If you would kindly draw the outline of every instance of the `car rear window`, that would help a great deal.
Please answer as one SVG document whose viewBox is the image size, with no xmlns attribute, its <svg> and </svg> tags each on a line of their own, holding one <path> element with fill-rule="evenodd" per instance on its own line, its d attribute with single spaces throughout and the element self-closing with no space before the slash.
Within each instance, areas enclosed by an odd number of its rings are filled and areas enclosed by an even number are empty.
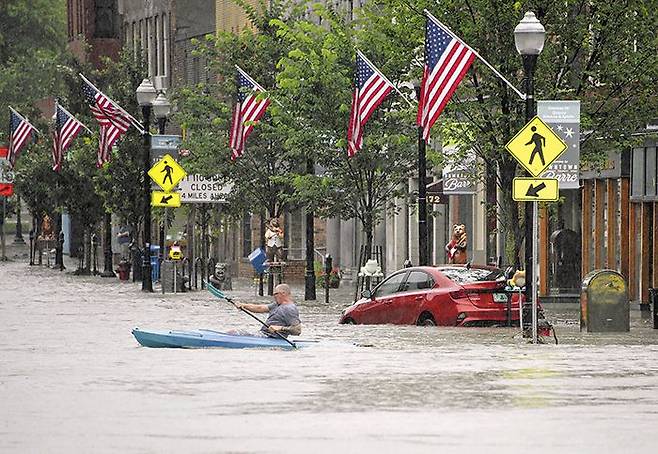
<svg viewBox="0 0 658 454">
<path fill-rule="evenodd" d="M 442 268 L 438 270 L 451 280 L 456 283 L 462 284 L 485 281 L 492 281 L 504 276 L 502 270 L 496 269 L 467 268 L 463 267 L 455 267 L 453 268 Z"/>
</svg>

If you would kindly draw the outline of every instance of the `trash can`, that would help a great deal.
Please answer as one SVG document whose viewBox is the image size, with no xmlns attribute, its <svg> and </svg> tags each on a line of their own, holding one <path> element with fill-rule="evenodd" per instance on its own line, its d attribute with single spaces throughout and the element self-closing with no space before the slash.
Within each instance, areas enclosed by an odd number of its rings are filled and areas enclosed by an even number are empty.
<svg viewBox="0 0 658 454">
<path fill-rule="evenodd" d="M 159 281 L 160 277 L 160 261 L 159 252 L 160 248 L 159 245 L 150 245 L 150 260 L 152 276 L 152 282 Z"/>
<path fill-rule="evenodd" d="M 179 261 L 166 260 L 162 262 L 161 275 L 161 285 L 164 293 L 174 293 L 174 270 L 176 274 L 176 292 L 185 292 L 185 285 L 188 281 L 187 277 L 183 276 L 182 269 L 182 263 Z"/>
<path fill-rule="evenodd" d="M 586 275 L 582 283 L 580 299 L 581 312 L 580 329 L 589 332 L 617 332 L 630 330 L 629 309 L 629 300 L 627 286 L 623 276 L 614 270 L 603 269 L 592 271 Z"/>
</svg>

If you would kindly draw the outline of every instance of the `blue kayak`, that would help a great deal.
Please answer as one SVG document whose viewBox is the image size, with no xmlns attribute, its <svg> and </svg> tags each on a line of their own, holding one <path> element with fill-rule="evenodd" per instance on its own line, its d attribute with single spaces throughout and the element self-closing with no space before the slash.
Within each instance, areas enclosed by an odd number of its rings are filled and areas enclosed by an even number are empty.
<svg viewBox="0 0 658 454">
<path fill-rule="evenodd" d="M 294 349 L 291 345 L 283 339 L 266 337 L 243 335 L 233 335 L 206 329 L 190 330 L 152 331 L 141 330 L 138 328 L 134 328 L 132 333 L 138 342 L 143 346 L 157 348 L 207 348 L 211 347 L 228 348 L 275 348 Z M 292 341 L 296 347 L 303 347 L 315 341 Z"/>
</svg>

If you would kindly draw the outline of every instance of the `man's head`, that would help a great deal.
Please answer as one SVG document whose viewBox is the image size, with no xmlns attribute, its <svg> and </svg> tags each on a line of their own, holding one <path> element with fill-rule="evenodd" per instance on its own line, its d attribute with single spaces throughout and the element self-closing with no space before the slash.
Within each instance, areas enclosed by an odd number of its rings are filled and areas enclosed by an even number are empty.
<svg viewBox="0 0 658 454">
<path fill-rule="evenodd" d="M 277 285 L 274 289 L 273 295 L 277 303 L 282 304 L 292 302 L 290 285 L 284 283 Z"/>
</svg>

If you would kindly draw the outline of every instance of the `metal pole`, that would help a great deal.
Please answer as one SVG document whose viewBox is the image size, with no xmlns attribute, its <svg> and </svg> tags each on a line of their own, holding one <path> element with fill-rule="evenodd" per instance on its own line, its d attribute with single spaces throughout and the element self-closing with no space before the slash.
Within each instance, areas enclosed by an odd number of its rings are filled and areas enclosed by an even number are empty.
<svg viewBox="0 0 658 454">
<path fill-rule="evenodd" d="M 538 259 L 538 233 L 536 228 L 538 221 L 538 202 L 531 202 L 533 206 L 532 251 L 532 262 L 533 276 L 536 275 Z M 533 344 L 538 342 L 537 334 L 538 336 L 538 322 L 537 318 L 538 306 L 538 293 L 537 285 L 532 285 L 532 338 Z"/>
<path fill-rule="evenodd" d="M 6 255 L 5 234 L 5 230 L 6 208 L 6 196 L 3 196 L 2 212 L 2 216 L 0 219 L 0 244 L 1 248 L 0 255 L 0 261 L 6 261 L 7 259 Z"/>
<path fill-rule="evenodd" d="M 331 255 L 327 254 L 325 258 L 325 303 L 329 305 L 329 280 L 330 276 L 333 266 L 333 260 Z"/>
<path fill-rule="evenodd" d="M 17 193 L 16 200 L 16 217 L 17 221 L 16 226 L 16 232 L 14 242 L 14 244 L 25 244 L 24 237 L 23 239 L 22 232 L 21 209 L 21 204 L 20 197 Z"/>
<path fill-rule="evenodd" d="M 314 266 L 314 214 L 312 210 L 307 209 L 306 216 L 306 262 L 305 285 L 305 300 L 316 300 L 316 288 Z M 307 174 L 312 175 L 314 172 L 314 164 L 313 160 L 309 158 L 307 161 Z"/>
<path fill-rule="evenodd" d="M 525 256 L 526 284 L 525 297 L 526 301 L 532 300 L 534 308 L 533 290 L 535 286 L 534 274 L 535 270 L 533 264 L 533 250 L 529 243 L 534 234 L 536 224 L 536 220 L 534 220 L 532 211 L 534 202 L 526 202 L 524 215 L 525 223 Z M 534 86 L 534 70 L 538 55 L 522 55 L 524 69 L 526 98 L 525 109 L 525 118 L 527 124 L 535 115 Z M 533 317 L 533 333 L 536 333 L 536 319 Z M 533 334 L 533 343 L 536 337 Z"/>
<path fill-rule="evenodd" d="M 105 228 L 104 249 L 104 269 L 102 273 L 101 272 L 101 277 L 117 277 L 113 270 L 113 264 L 112 237 L 112 228 L 111 213 L 107 212 L 105 214 L 104 230 Z"/>
<path fill-rule="evenodd" d="M 142 291 L 149 292 L 153 292 L 151 272 L 150 256 L 151 234 L 151 219 L 150 196 L 150 177 L 147 175 L 150 168 L 150 135 L 149 130 L 151 106 L 142 106 L 143 120 L 143 180 L 144 214 L 144 223 L 143 227 L 144 243 L 143 261 L 142 266 L 143 271 L 142 282 Z"/>
<path fill-rule="evenodd" d="M 160 272 L 160 280 L 163 290 L 164 295 L 163 275 L 163 270 L 162 266 L 166 258 L 165 252 L 166 230 L 167 218 L 168 212 L 166 206 L 164 209 L 164 218 L 161 222 L 159 236 L 159 250 Z M 157 119 L 159 134 L 164 135 L 167 121 L 167 117 L 162 117 Z"/>
<path fill-rule="evenodd" d="M 429 264 L 428 255 L 428 243 L 426 193 L 426 143 L 423 137 L 423 127 L 418 127 L 418 229 L 419 235 L 418 239 L 419 253 L 419 266 L 426 266 Z M 415 87 L 417 99 L 420 99 L 420 86 Z"/>
</svg>

